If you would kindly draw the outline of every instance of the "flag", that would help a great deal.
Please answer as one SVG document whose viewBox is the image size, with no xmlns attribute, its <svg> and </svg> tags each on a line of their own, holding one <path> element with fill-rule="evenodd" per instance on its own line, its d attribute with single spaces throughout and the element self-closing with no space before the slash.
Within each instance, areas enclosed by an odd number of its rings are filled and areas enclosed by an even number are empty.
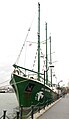
<svg viewBox="0 0 69 119">
<path fill-rule="evenodd" d="M 32 46 L 32 43 L 30 43 L 29 46 Z"/>
</svg>

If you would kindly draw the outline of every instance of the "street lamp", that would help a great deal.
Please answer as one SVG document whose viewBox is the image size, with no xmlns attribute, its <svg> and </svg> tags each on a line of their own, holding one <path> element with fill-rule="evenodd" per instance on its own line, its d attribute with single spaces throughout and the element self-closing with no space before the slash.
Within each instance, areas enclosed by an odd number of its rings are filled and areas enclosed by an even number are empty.
<svg viewBox="0 0 69 119">
<path fill-rule="evenodd" d="M 54 66 L 51 65 L 51 67 L 50 65 L 46 71 L 44 69 L 44 104 L 45 102 L 45 74 L 49 69 L 49 67 L 53 68 Z M 45 106 L 44 107 L 45 109 Z"/>
<path fill-rule="evenodd" d="M 53 74 L 53 78 L 54 76 L 56 80 L 55 86 L 56 84 L 56 89 L 57 87 L 57 78 L 55 74 Z"/>
<path fill-rule="evenodd" d="M 51 64 L 46 71 L 44 69 L 44 87 L 45 85 L 45 71 L 46 73 L 49 69 L 49 68 L 53 68 L 55 66 L 52 65 Z"/>
<path fill-rule="evenodd" d="M 58 86 L 60 82 L 63 82 L 63 80 L 61 80 L 58 82 Z"/>
</svg>

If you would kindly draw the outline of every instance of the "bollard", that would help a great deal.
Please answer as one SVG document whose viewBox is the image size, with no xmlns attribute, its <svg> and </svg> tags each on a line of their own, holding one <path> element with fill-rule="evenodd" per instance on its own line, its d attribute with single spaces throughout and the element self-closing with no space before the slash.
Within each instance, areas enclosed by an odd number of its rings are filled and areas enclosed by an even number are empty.
<svg viewBox="0 0 69 119">
<path fill-rule="evenodd" d="M 32 104 L 32 108 L 31 117 L 33 119 L 33 118 L 34 106 Z"/>
<path fill-rule="evenodd" d="M 3 119 L 7 118 L 6 117 L 6 110 L 3 111 L 4 115 L 3 113 Z"/>
<path fill-rule="evenodd" d="M 38 112 L 40 113 L 40 106 L 39 104 Z"/>
<path fill-rule="evenodd" d="M 45 108 L 45 103 L 44 105 L 44 110 Z"/>
<path fill-rule="evenodd" d="M 45 101 L 44 100 L 44 104 L 43 108 L 45 109 L 46 103 L 45 105 Z"/>
<path fill-rule="evenodd" d="M 20 119 L 22 119 L 23 107 L 21 105 L 20 112 Z"/>
<path fill-rule="evenodd" d="M 17 119 L 19 119 L 19 112 L 17 110 Z"/>
</svg>

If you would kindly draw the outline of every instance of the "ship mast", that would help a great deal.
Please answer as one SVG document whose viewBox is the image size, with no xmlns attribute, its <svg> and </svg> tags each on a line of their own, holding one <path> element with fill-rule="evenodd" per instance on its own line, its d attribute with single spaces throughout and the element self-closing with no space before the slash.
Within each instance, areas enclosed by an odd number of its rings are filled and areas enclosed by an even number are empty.
<svg viewBox="0 0 69 119">
<path fill-rule="evenodd" d="M 47 71 L 48 67 L 48 59 L 47 54 L 48 56 L 47 51 L 47 23 L 45 24 L 46 30 L 46 69 Z M 48 72 L 46 71 L 46 81 L 46 85 L 48 85 Z"/>
<path fill-rule="evenodd" d="M 40 80 L 40 3 L 38 3 L 38 80 Z"/>
<path fill-rule="evenodd" d="M 52 58 L 51 53 L 52 55 L 51 50 L 51 34 L 49 38 L 50 40 L 50 65 L 52 65 Z M 50 66 L 50 70 L 51 82 L 51 88 L 52 86 L 52 68 Z"/>
</svg>

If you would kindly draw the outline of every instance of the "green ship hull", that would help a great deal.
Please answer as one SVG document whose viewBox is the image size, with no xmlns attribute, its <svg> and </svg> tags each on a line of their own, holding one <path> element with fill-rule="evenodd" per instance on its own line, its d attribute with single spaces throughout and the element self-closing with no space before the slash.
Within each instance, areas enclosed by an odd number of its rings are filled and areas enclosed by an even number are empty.
<svg viewBox="0 0 69 119">
<path fill-rule="evenodd" d="M 43 105 L 49 103 L 50 103 L 55 100 L 56 100 L 57 96 L 57 94 L 50 89 L 47 85 L 43 86 L 45 85 L 40 82 L 40 81 L 33 79 L 25 77 L 20 77 L 22 76 L 13 73 L 10 83 L 13 87 L 17 97 L 19 104 L 20 107 L 30 107 L 32 105 L 37 105 L 37 104 L 42 106 Z"/>
</svg>

